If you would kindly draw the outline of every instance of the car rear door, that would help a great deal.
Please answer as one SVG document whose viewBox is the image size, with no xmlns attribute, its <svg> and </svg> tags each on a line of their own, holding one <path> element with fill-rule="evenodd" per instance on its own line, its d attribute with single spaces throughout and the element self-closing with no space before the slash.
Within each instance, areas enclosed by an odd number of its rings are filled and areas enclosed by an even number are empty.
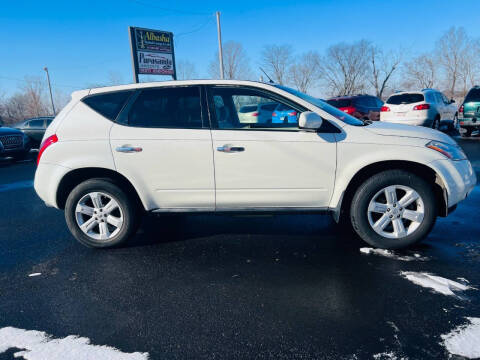
<svg viewBox="0 0 480 360">
<path fill-rule="evenodd" d="M 183 87 L 169 87 L 149 88 L 141 90 L 131 97 L 128 103 L 122 111 L 111 130 L 110 137 L 111 146 L 117 170 L 131 181 L 147 202 L 147 209 L 161 211 L 213 211 L 215 206 L 213 157 L 211 135 L 202 93 L 200 86 L 185 86 Z"/>
<path fill-rule="evenodd" d="M 305 109 L 272 93 L 249 87 L 214 86 L 209 88 L 209 107 L 212 118 L 212 134 L 214 153 L 216 193 L 216 210 L 226 210 L 259 209 L 290 209 L 294 208 L 311 209 L 326 208 L 329 203 L 334 183 L 336 164 L 336 143 L 334 133 L 328 132 L 309 132 L 300 130 L 297 123 L 249 124 L 240 123 L 238 115 L 239 104 L 247 102 L 277 102 L 296 110 L 298 114 Z"/>
</svg>

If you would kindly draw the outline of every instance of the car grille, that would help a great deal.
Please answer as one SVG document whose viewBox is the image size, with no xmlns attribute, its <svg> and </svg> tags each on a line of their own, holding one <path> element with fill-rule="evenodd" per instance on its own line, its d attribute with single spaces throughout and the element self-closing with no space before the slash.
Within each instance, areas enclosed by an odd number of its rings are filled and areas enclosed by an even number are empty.
<svg viewBox="0 0 480 360">
<path fill-rule="evenodd" d="M 4 136 L 0 136 L 0 143 L 3 145 L 4 149 L 11 149 L 15 148 L 22 147 L 23 143 L 23 137 L 20 135 L 6 135 Z"/>
</svg>

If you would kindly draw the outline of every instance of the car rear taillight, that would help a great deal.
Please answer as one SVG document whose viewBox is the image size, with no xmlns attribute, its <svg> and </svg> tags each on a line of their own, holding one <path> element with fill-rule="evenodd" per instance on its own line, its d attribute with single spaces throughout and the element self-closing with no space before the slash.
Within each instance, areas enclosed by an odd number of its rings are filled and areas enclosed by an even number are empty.
<svg viewBox="0 0 480 360">
<path fill-rule="evenodd" d="M 41 157 L 44 151 L 51 145 L 57 142 L 58 142 L 58 137 L 55 135 L 57 134 L 54 134 L 50 136 L 43 141 L 40 146 L 37 159 L 37 165 L 39 164 Z"/>
<path fill-rule="evenodd" d="M 348 114 L 352 114 L 356 112 L 356 108 L 352 106 L 347 106 L 349 107 L 341 107 L 338 109 Z"/>
<path fill-rule="evenodd" d="M 254 114 L 253 112 L 251 116 L 257 117 L 259 115 L 258 112 L 255 112 Z"/>
<path fill-rule="evenodd" d="M 426 110 L 430 109 L 430 105 L 428 104 L 422 104 L 414 106 L 413 110 Z"/>
<path fill-rule="evenodd" d="M 386 106 L 382 106 L 380 110 L 382 112 L 389 112 L 390 110 L 390 108 Z"/>
<path fill-rule="evenodd" d="M 273 117 L 276 117 L 277 115 L 276 111 L 275 113 L 274 111 L 272 114 Z"/>
<path fill-rule="evenodd" d="M 459 113 L 463 113 L 464 111 L 464 105 L 461 105 L 459 109 Z"/>
<path fill-rule="evenodd" d="M 287 114 L 290 116 L 297 116 L 297 112 L 295 111 L 293 111 Z"/>
</svg>

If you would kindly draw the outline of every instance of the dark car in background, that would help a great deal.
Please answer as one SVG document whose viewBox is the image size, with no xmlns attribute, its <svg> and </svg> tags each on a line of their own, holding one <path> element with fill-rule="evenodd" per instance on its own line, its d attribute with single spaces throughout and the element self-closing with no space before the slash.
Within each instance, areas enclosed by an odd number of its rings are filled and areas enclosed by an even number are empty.
<svg viewBox="0 0 480 360">
<path fill-rule="evenodd" d="M 341 96 L 328 99 L 327 103 L 359 119 L 366 120 L 378 121 L 380 116 L 380 110 L 383 105 L 383 101 L 378 98 L 374 96 L 368 95 L 355 95 L 351 96 Z"/>
<path fill-rule="evenodd" d="M 472 132 L 475 130 L 480 130 L 480 86 L 474 86 L 467 94 L 462 104 L 459 109 L 458 114 L 458 119 L 460 130 L 461 135 L 465 137 L 471 136 Z"/>
<path fill-rule="evenodd" d="M 16 160 L 21 160 L 25 159 L 28 155 L 31 148 L 31 143 L 30 139 L 19 130 L 11 128 L 5 127 L 0 127 L 0 157 L 12 157 Z"/>
<path fill-rule="evenodd" d="M 31 139 L 32 145 L 38 147 L 40 144 L 47 128 L 50 124 L 53 121 L 54 117 L 40 117 L 34 118 L 27 119 L 13 126 L 18 129 Z"/>
</svg>

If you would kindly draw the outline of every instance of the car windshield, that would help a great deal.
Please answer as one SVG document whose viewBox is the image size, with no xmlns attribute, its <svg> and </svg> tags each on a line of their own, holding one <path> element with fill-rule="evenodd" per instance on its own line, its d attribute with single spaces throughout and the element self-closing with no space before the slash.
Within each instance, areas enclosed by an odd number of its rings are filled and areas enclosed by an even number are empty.
<svg viewBox="0 0 480 360">
<path fill-rule="evenodd" d="M 285 86 L 279 85 L 273 85 L 276 87 L 300 98 L 303 100 L 308 102 L 321 109 L 334 117 L 339 120 L 347 124 L 355 126 L 364 126 L 365 124 L 364 122 L 334 107 L 319 99 L 298 91 Z"/>
<path fill-rule="evenodd" d="M 388 99 L 386 103 L 388 104 L 395 105 L 406 104 L 410 104 L 424 101 L 424 95 L 419 93 L 405 93 L 403 94 L 393 95 Z"/>
</svg>

